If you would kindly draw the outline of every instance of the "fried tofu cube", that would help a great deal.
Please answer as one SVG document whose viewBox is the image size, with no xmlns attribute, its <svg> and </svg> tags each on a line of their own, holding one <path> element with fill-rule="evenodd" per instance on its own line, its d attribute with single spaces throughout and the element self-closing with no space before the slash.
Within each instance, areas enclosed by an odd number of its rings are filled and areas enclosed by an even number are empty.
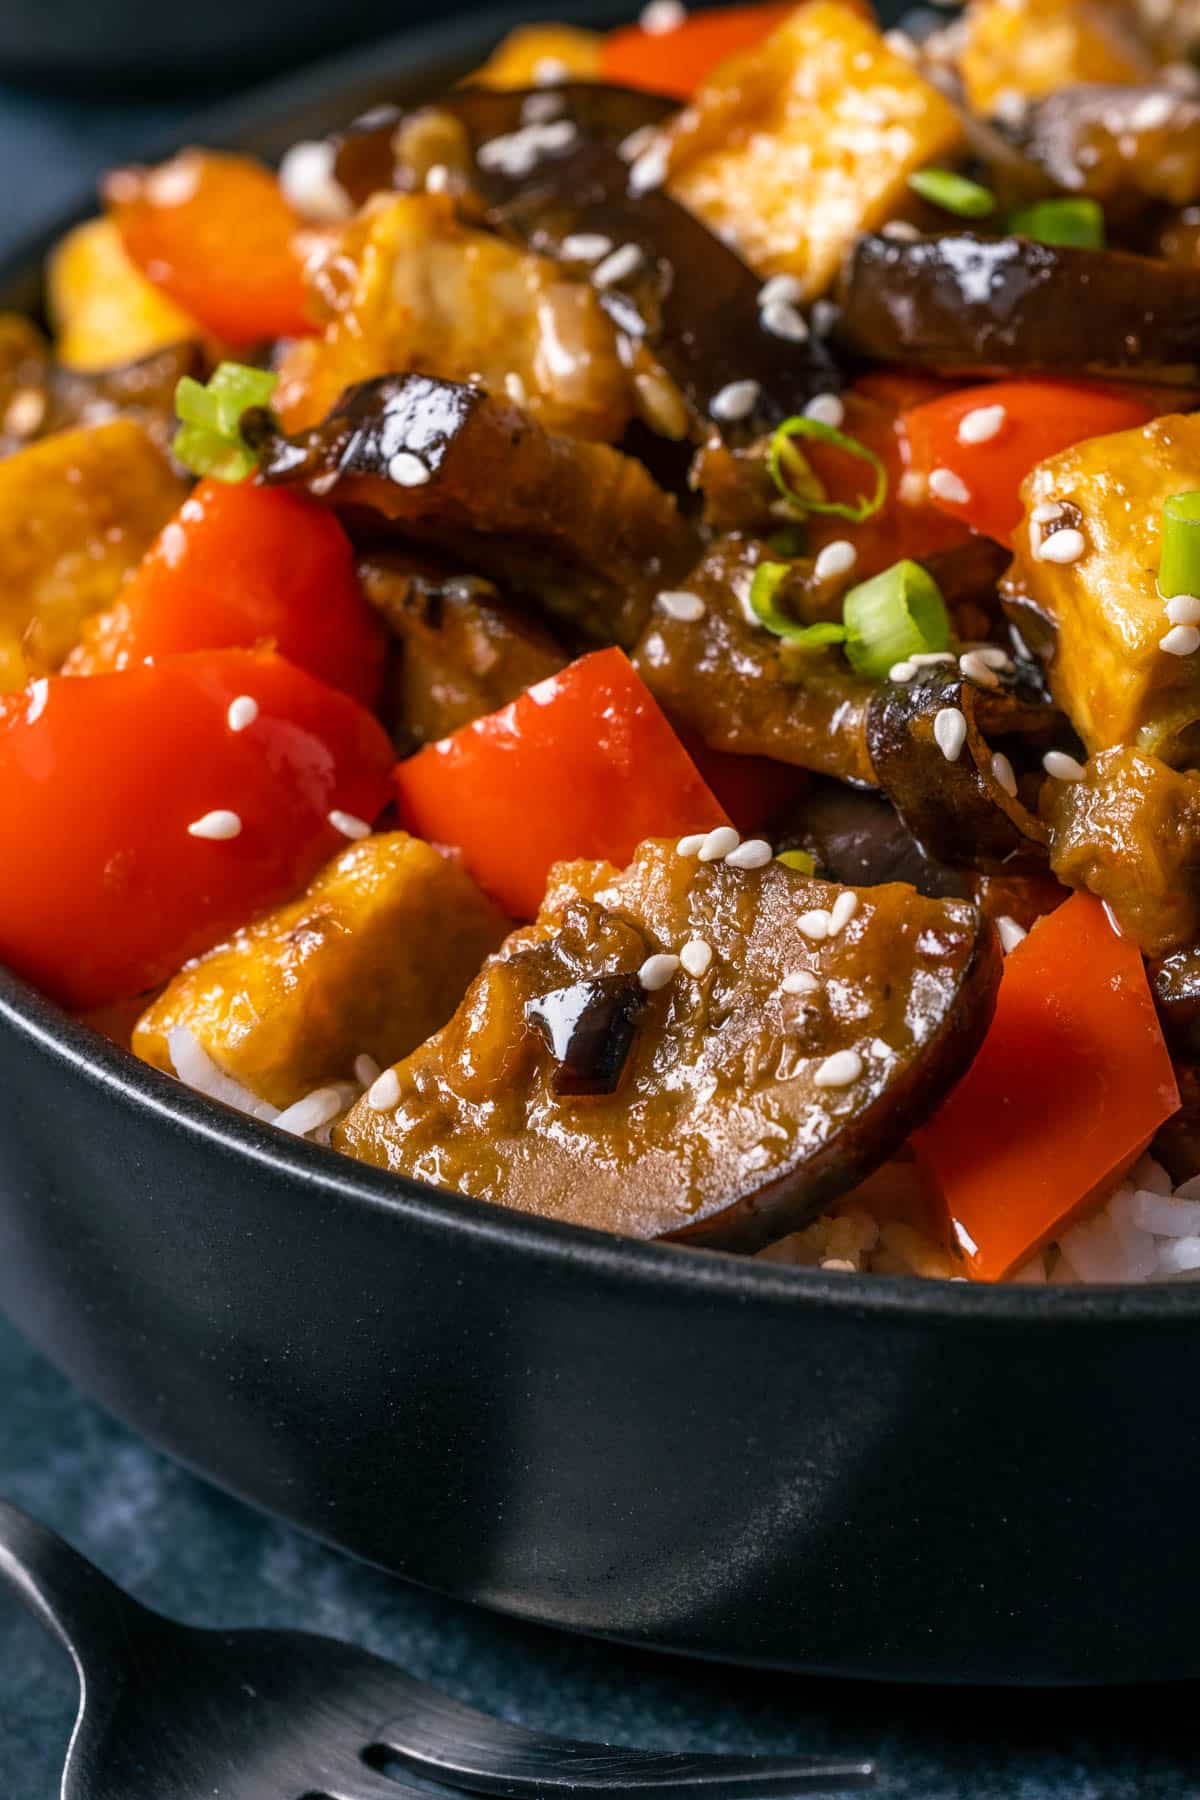
<svg viewBox="0 0 1200 1800">
<path fill-rule="evenodd" d="M 534 23 L 518 27 L 508 34 L 473 78 L 478 84 L 499 88 L 520 88 L 555 81 L 600 79 L 603 38 L 598 33 L 564 24 Z"/>
<path fill-rule="evenodd" d="M 1080 83 L 1128 84 L 1151 79 L 1156 61 L 1133 27 L 1128 8 L 1098 0 L 975 0 L 965 15 L 961 73 L 970 108 L 986 116 L 1004 111 L 1005 102 L 1035 100 Z"/>
<path fill-rule="evenodd" d="M 31 677 L 57 670 L 78 640 L 85 617 L 109 607 L 155 537 L 186 498 L 187 488 L 142 427 L 128 419 L 58 432 L 23 449 L 0 463 L 0 689 L 18 687 Z"/>
<path fill-rule="evenodd" d="M 671 192 L 739 251 L 760 275 L 794 274 L 811 300 L 829 285 L 848 246 L 863 232 L 875 230 L 908 201 L 907 178 L 923 166 L 954 156 L 961 140 L 955 108 L 869 23 L 838 0 L 813 0 L 798 9 L 761 45 L 724 62 L 667 130 Z"/>
<path fill-rule="evenodd" d="M 1085 441 L 1035 466 L 1022 487 L 1026 516 L 1014 535 L 1015 560 L 1003 587 L 1010 614 L 1020 623 L 1033 609 L 1033 626 L 1053 635 L 1055 646 L 1050 676 L 1053 693 L 1091 753 L 1124 743 L 1173 759 L 1200 717 L 1200 655 L 1174 654 L 1160 647 L 1171 625 L 1157 586 L 1163 504 L 1170 496 L 1195 489 L 1200 465 L 1200 415 L 1170 415 L 1141 428 Z M 1065 530 L 1077 534 L 1055 550 L 1056 537 Z"/>
<path fill-rule="evenodd" d="M 185 1026 L 222 1071 L 274 1106 L 286 1107 L 313 1089 L 350 1078 L 357 1057 L 364 1053 L 386 1068 L 446 1023 L 483 961 L 503 940 L 507 923 L 454 858 L 403 832 L 376 834 L 348 848 L 323 868 L 300 897 L 248 924 L 229 941 L 186 965 L 141 1017 L 132 1035 L 135 1054 L 160 1069 L 172 1069 L 168 1033 Z"/>
<path fill-rule="evenodd" d="M 57 359 L 68 367 L 89 372 L 116 367 L 203 335 L 194 320 L 142 274 L 125 253 L 116 224 L 99 217 L 75 228 L 54 248 L 47 266 L 48 307 L 55 335 Z"/>
</svg>

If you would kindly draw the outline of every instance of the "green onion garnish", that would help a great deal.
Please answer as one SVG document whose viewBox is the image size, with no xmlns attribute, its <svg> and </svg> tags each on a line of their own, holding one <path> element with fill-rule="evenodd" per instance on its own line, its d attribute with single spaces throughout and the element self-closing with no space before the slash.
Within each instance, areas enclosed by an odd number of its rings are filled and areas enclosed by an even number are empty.
<svg viewBox="0 0 1200 1800">
<path fill-rule="evenodd" d="M 254 471 L 259 458 L 240 435 L 241 416 L 250 408 L 269 405 L 279 379 L 275 373 L 232 362 L 222 362 L 205 385 L 185 376 L 176 384 L 175 409 L 181 424 L 171 446 L 176 459 L 195 474 L 237 483 Z"/>
<path fill-rule="evenodd" d="M 1161 550 L 1158 578 L 1159 593 L 1165 598 L 1200 595 L 1200 492 L 1194 491 L 1170 496 L 1163 504 Z"/>
<path fill-rule="evenodd" d="M 821 622 L 805 625 L 779 610 L 776 599 L 781 584 L 792 571 L 787 563 L 763 562 L 755 570 L 750 588 L 749 601 L 751 610 L 762 625 L 776 636 L 791 644 L 807 647 L 820 647 L 842 643 L 846 636 L 845 627 L 833 622 Z"/>
<path fill-rule="evenodd" d="M 857 672 L 874 679 L 885 677 L 893 666 L 916 654 L 945 651 L 950 641 L 950 625 L 944 601 L 936 582 L 920 564 L 904 559 L 883 572 L 849 590 L 844 599 L 843 615 L 846 632 L 846 655 Z"/>
<path fill-rule="evenodd" d="M 996 197 L 983 186 L 961 175 L 949 170 L 930 168 L 915 173 L 908 178 L 908 187 L 922 198 L 944 210 L 966 218 L 981 218 L 989 216 L 996 208 Z"/>
<path fill-rule="evenodd" d="M 798 510 L 841 517 L 859 524 L 879 511 L 886 499 L 888 482 L 885 466 L 875 452 L 856 439 L 818 420 L 802 416 L 794 416 L 782 422 L 772 434 L 768 451 L 768 470 L 777 489 L 783 498 Z M 870 465 L 875 473 L 874 493 L 851 504 L 817 498 L 791 485 L 787 466 L 792 438 L 806 438 L 828 444 Z"/>
<path fill-rule="evenodd" d="M 784 851 L 777 854 L 775 859 L 789 868 L 805 874 L 811 875 L 815 873 L 815 860 L 809 853 L 797 849 Z"/>
<path fill-rule="evenodd" d="M 1059 198 L 1040 201 L 1012 215 L 1009 221 L 1009 229 L 1012 233 L 1049 246 L 1078 247 L 1101 249 L 1105 247 L 1106 238 L 1104 213 L 1100 205 L 1091 198 Z"/>
</svg>

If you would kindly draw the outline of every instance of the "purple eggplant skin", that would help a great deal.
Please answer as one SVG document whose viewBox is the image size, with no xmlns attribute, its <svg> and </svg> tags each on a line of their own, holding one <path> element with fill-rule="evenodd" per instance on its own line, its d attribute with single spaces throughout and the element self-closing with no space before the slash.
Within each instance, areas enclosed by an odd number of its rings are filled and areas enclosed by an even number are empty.
<svg viewBox="0 0 1200 1800">
<path fill-rule="evenodd" d="M 813 856 L 818 870 L 825 878 L 853 887 L 868 887 L 903 881 L 928 898 L 972 899 L 972 883 L 964 870 L 930 858 L 887 798 L 872 790 L 854 787 L 827 777 L 813 775 L 798 806 L 796 817 L 780 837 L 780 848 L 800 847 Z"/>
<path fill-rule="evenodd" d="M 586 978 L 526 1002 L 526 1019 L 538 1029 L 557 1065 L 552 1084 L 557 1095 L 578 1098 L 614 1093 L 618 1088 L 634 1041 L 638 1019 L 645 1008 L 647 995 L 635 974 L 617 973 Z"/>
<path fill-rule="evenodd" d="M 951 372 L 1039 374 L 1062 377 L 1094 377 L 1189 387 L 1200 381 L 1200 271 L 1118 251 L 1048 246 L 1018 237 L 991 239 L 961 232 L 907 243 L 875 235 L 861 238 L 847 258 L 840 281 L 839 341 L 857 356 Z"/>
<path fill-rule="evenodd" d="M 1191 946 L 1148 963 L 1147 974 L 1161 1025 L 1173 1056 L 1193 1062 L 1200 1062 L 1200 946 Z"/>
<path fill-rule="evenodd" d="M 583 235 L 604 237 L 615 247 L 634 246 L 640 255 L 629 274 L 596 287 L 600 302 L 619 331 L 649 349 L 681 391 L 695 420 L 715 424 L 738 441 L 751 438 L 801 410 L 816 394 L 838 390 L 842 384 L 832 356 L 816 332 L 800 344 L 774 335 L 764 326 L 758 278 L 739 256 L 659 186 L 631 192 L 630 137 L 653 129 L 676 109 L 662 97 L 604 85 L 584 83 L 529 90 L 466 88 L 452 92 L 431 108 L 460 125 L 473 162 L 468 177 L 488 225 L 539 252 L 565 261 L 566 240 Z M 391 123 L 343 138 L 337 151 L 337 177 L 356 203 L 405 179 L 393 153 L 397 126 Z M 553 97 L 560 107 L 552 123 L 575 128 L 565 142 L 538 150 L 534 159 L 499 164 L 480 149 L 530 129 L 526 113 L 536 100 L 544 110 Z M 736 424 L 713 419 L 713 401 L 734 381 L 757 383 L 757 402 Z M 587 264 L 572 263 L 581 280 L 593 272 Z"/>
</svg>

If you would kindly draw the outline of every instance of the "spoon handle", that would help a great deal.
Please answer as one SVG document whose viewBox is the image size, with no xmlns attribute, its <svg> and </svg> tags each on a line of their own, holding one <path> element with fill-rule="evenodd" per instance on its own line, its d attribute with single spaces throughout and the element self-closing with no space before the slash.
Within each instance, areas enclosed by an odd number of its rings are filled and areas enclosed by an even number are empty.
<svg viewBox="0 0 1200 1800">
<path fill-rule="evenodd" d="M 126 1646 L 137 1605 L 91 1563 L 59 1537 L 8 1502 L 0 1498 L 0 1579 L 14 1591 L 40 1623 L 63 1643 L 75 1663 L 81 1681 L 105 1668 L 112 1671 L 124 1664 Z"/>
</svg>

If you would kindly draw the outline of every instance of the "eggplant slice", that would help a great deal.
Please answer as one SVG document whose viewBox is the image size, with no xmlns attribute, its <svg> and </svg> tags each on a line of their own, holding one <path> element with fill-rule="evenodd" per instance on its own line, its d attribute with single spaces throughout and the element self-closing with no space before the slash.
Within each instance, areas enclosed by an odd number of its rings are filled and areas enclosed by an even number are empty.
<svg viewBox="0 0 1200 1800">
<path fill-rule="evenodd" d="M 534 595 L 546 609 L 600 642 L 634 643 L 656 592 L 673 584 L 694 561 L 698 545 L 672 498 L 660 490 L 638 462 L 607 446 L 549 435 L 511 403 L 469 386 L 418 375 L 392 375 L 351 386 L 323 423 L 288 438 L 264 408 L 243 415 L 242 432 L 259 451 L 266 482 L 303 488 L 335 507 L 360 546 L 399 540 L 435 546 L 515 592 Z"/>
<path fill-rule="evenodd" d="M 360 1101 L 335 1133 L 335 1146 L 376 1165 L 486 1200 L 608 1231 L 747 1251 L 804 1222 L 890 1157 L 933 1112 L 981 1044 L 993 1011 L 1001 966 L 996 934 L 971 905 L 922 897 L 904 885 L 840 890 L 774 862 L 750 871 L 680 856 L 673 841 L 644 842 L 627 871 L 586 861 L 557 867 L 538 923 L 515 933 L 482 971 L 449 1025 L 397 1066 L 400 1104 L 384 1114 Z M 547 998 L 576 983 L 634 976 L 649 955 L 676 953 L 690 939 L 702 939 L 713 955 L 700 976 L 678 968 L 665 986 L 646 993 L 619 1091 L 578 1098 L 555 1087 L 561 1067 L 540 1026 Z M 840 929 L 819 936 L 835 905 Z"/>
<path fill-rule="evenodd" d="M 840 285 L 840 338 L 857 356 L 954 372 L 994 373 L 1013 372 L 1096 377 L 1190 387 L 1200 379 L 1200 271 L 1118 251 L 1048 246 L 1015 236 L 993 239 L 962 233 L 903 243 L 879 235 L 861 238 L 847 261 Z"/>
<path fill-rule="evenodd" d="M 29 320 L 16 314 L 0 314 L 0 457 L 11 455 L 37 440 L 68 427 L 100 424 L 125 417 L 142 426 L 161 451 L 168 451 L 175 424 L 174 395 L 181 377 L 202 375 L 205 358 L 199 343 L 180 343 L 128 364 L 93 372 L 73 370 L 56 363 L 45 340 Z"/>
<path fill-rule="evenodd" d="M 768 429 L 821 393 L 841 386 L 833 359 L 816 333 L 800 343 L 768 332 L 759 305 L 760 281 L 740 257 L 659 186 L 631 188 L 630 139 L 642 133 L 647 141 L 676 107 L 661 97 L 601 84 L 518 90 L 463 88 L 442 99 L 424 115 L 459 128 L 445 140 L 464 147 L 469 164 L 462 174 L 492 227 L 596 280 L 601 303 L 617 328 L 635 344 L 644 345 L 681 392 L 696 420 L 713 421 L 713 400 L 729 383 L 754 381 L 758 397 L 748 415 L 721 428 L 740 439 Z M 403 163 L 404 122 L 379 126 L 340 140 L 337 178 L 356 203 L 413 178 Z M 601 238 L 631 265 L 626 273 L 607 280 L 604 255 L 588 263 L 572 257 L 572 241 Z"/>
</svg>

